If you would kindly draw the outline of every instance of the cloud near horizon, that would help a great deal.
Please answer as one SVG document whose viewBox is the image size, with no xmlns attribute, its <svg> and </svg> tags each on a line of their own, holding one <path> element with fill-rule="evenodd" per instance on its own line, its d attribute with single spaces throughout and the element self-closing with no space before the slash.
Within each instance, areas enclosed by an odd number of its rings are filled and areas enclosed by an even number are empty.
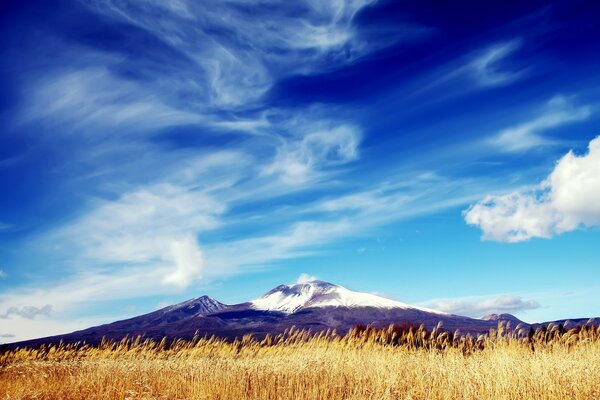
<svg viewBox="0 0 600 400">
<path fill-rule="evenodd" d="M 53 312 L 53 305 L 47 304 L 42 307 L 28 306 L 13 306 L 8 308 L 4 314 L 0 314 L 0 319 L 9 319 L 12 317 L 19 317 L 27 319 L 33 319 L 39 316 L 50 316 Z"/>
<path fill-rule="evenodd" d="M 0 333 L 0 338 L 13 338 L 16 336 L 13 334 L 8 334 Z"/>
<path fill-rule="evenodd" d="M 515 313 L 540 308 L 541 306 L 536 300 L 524 300 L 521 296 L 511 295 L 500 295 L 495 297 L 479 298 L 438 299 L 424 304 L 429 308 L 447 312 L 449 313 L 477 318 L 490 314 L 495 313 L 499 314 L 504 313 Z"/>
<path fill-rule="evenodd" d="M 585 227 L 592 227 L 600 225 L 600 147 L 600 136 L 589 142 L 587 154 L 579 156 L 570 151 L 558 161 L 548 178 L 532 189 L 519 190 L 500 195 L 488 195 L 465 211 L 464 217 L 467 224 L 479 227 L 483 232 L 482 239 L 511 243 L 526 241 L 533 238 L 550 238 L 555 235 Z"/>
</svg>

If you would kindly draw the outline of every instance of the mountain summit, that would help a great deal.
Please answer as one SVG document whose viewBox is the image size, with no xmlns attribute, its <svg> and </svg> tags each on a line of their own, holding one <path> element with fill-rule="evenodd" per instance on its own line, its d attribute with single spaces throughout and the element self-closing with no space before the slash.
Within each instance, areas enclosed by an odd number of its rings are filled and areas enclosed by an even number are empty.
<svg viewBox="0 0 600 400">
<path fill-rule="evenodd" d="M 179 311 L 189 314 L 200 314 L 205 315 L 214 313 L 220 311 L 228 306 L 208 296 L 205 295 L 200 297 L 196 298 L 174 305 L 166 307 L 160 310 L 164 313 Z"/>
<path fill-rule="evenodd" d="M 256 310 L 275 311 L 287 313 L 294 313 L 301 310 L 311 308 L 338 307 L 353 308 L 368 307 L 384 309 L 415 309 L 427 312 L 446 315 L 446 313 L 414 306 L 372 294 L 352 291 L 341 286 L 318 280 L 308 281 L 291 285 L 280 285 L 257 299 L 251 301 L 250 303 Z"/>
</svg>

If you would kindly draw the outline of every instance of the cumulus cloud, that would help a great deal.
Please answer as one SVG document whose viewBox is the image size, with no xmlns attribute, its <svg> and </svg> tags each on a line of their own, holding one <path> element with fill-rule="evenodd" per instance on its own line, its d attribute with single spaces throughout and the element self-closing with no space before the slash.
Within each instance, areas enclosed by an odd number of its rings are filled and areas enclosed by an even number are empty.
<svg viewBox="0 0 600 400">
<path fill-rule="evenodd" d="M 532 120 L 513 127 L 508 128 L 501 131 L 488 142 L 493 145 L 505 151 L 509 152 L 526 150 L 538 146 L 552 144 L 549 140 L 540 135 L 541 131 L 555 127 L 566 123 L 578 121 L 588 118 L 591 114 L 591 107 L 587 106 L 576 106 L 567 98 L 563 96 L 556 96 L 547 103 L 540 115 Z"/>
<path fill-rule="evenodd" d="M 29 306 L 13 306 L 8 308 L 4 314 L 0 314 L 0 318 L 4 318 L 19 317 L 29 319 L 33 319 L 38 316 L 50 316 L 53 311 L 53 305 L 48 304 L 41 307 Z"/>
<path fill-rule="evenodd" d="M 506 242 L 518 242 L 528 240 L 535 237 L 548 238 L 561 233 L 575 230 L 583 226 L 591 227 L 600 225 L 600 147 L 600 136 L 590 141 L 588 153 L 580 156 L 570 151 L 558 161 L 548 178 L 534 188 L 500 195 L 488 195 L 464 212 L 465 222 L 482 228 L 483 234 L 482 239 Z"/>
<path fill-rule="evenodd" d="M 299 284 L 303 284 L 311 282 L 318 280 L 318 277 L 314 276 L 315 275 L 310 275 L 306 273 L 302 273 L 297 279 L 295 283 Z"/>
<path fill-rule="evenodd" d="M 480 298 L 439 299 L 431 301 L 425 304 L 429 308 L 439 310 L 454 314 L 479 318 L 485 315 L 493 313 L 512 313 L 540 308 L 541 306 L 536 300 L 524 300 L 521 296 L 511 295 L 501 295 L 496 297 Z"/>
</svg>

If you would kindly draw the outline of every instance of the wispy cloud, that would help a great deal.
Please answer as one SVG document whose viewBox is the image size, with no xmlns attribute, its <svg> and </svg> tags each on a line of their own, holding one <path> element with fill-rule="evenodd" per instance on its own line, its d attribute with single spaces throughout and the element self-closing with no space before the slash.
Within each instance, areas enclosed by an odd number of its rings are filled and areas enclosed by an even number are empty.
<svg viewBox="0 0 600 400">
<path fill-rule="evenodd" d="M 493 44 L 462 56 L 441 68 L 436 77 L 425 84 L 419 89 L 419 93 L 442 87 L 462 85 L 461 89 L 451 91 L 456 94 L 464 93 L 467 87 L 481 89 L 511 84 L 522 77 L 526 70 L 513 68 L 507 61 L 522 46 L 522 40 L 514 39 L 509 41 Z"/>
<path fill-rule="evenodd" d="M 502 62 L 521 47 L 521 40 L 516 39 L 506 42 L 497 44 L 490 47 L 477 56 L 464 67 L 464 72 L 471 74 L 480 86 L 494 86 L 508 84 L 520 78 L 523 72 L 522 70 L 511 70 L 505 67 L 503 68 Z"/>
<path fill-rule="evenodd" d="M 10 307 L 2 314 L 0 314 L 0 318 L 6 319 L 15 316 L 24 318 L 28 319 L 32 319 L 38 316 L 50 316 L 53 311 L 53 305 L 48 304 L 41 307 L 29 306 L 14 306 Z"/>
<path fill-rule="evenodd" d="M 7 339 L 14 338 L 15 336 L 14 334 L 0 333 L 0 338 Z"/>
<path fill-rule="evenodd" d="M 194 84 L 204 86 L 206 96 L 202 101 L 219 107 L 244 105 L 257 99 L 273 84 L 275 77 L 297 73 L 309 73 L 315 69 L 351 62 L 361 55 L 376 49 L 375 45 L 367 46 L 353 22 L 355 15 L 373 1 L 335 2 L 325 4 L 308 0 L 296 4 L 297 13 L 291 13 L 269 1 L 260 3 L 210 1 L 201 3 L 179 2 L 173 7 L 154 2 L 142 4 L 134 1 L 95 1 L 87 3 L 90 8 L 107 18 L 117 19 L 137 26 L 152 34 L 192 60 L 198 68 L 198 72 L 193 78 Z M 250 7 L 253 17 L 248 19 Z"/>
<path fill-rule="evenodd" d="M 422 182 L 418 180 L 410 186 L 405 181 L 397 187 L 381 184 L 381 188 L 325 199 L 295 209 L 285 208 L 285 214 L 294 216 L 287 225 L 271 233 L 205 246 L 206 264 L 219 266 L 219 273 L 236 273 L 258 268 L 262 269 L 276 261 L 310 255 L 318 252 L 320 248 L 337 240 L 369 234 L 373 229 L 405 219 L 466 204 L 477 198 L 476 192 L 481 189 L 472 186 L 473 193 L 460 191 L 465 185 L 458 182 L 442 182 L 438 180 Z M 275 212 L 270 218 L 277 219 L 279 214 Z"/>
<path fill-rule="evenodd" d="M 302 273 L 297 279 L 295 283 L 299 284 L 303 284 L 318 280 L 318 277 L 306 273 Z"/>
<path fill-rule="evenodd" d="M 91 326 L 96 326 L 107 321 L 116 320 L 123 317 L 123 315 L 113 315 L 109 317 L 77 318 L 71 316 L 63 318 L 49 317 L 42 317 L 30 319 L 14 316 L 7 322 L 10 322 L 10 332 L 3 334 L 4 342 L 7 343 L 43 337 L 51 335 L 63 334 L 87 328 Z"/>
<path fill-rule="evenodd" d="M 216 228 L 220 223 L 218 218 L 225 210 L 224 206 L 205 192 L 165 183 L 138 189 L 133 192 L 125 194 L 118 200 L 98 205 L 94 210 L 69 226 L 56 233 L 57 242 L 66 242 L 80 249 L 88 260 L 104 263 L 143 264 L 163 265 L 165 270 L 163 281 L 167 283 L 174 283 L 183 287 L 201 276 L 203 264 L 201 253 L 196 238 L 197 233 Z"/>
<path fill-rule="evenodd" d="M 549 176 L 535 188 L 522 190 L 500 195 L 489 195 L 464 212 L 465 222 L 482 228 L 483 234 L 482 239 L 506 242 L 520 242 L 535 238 L 549 238 L 556 234 L 572 231 L 584 226 L 600 226 L 600 204 L 597 200 L 600 195 L 600 136 L 589 143 L 589 150 L 587 154 L 579 156 L 570 151 L 560 159 Z"/>
<path fill-rule="evenodd" d="M 572 122 L 580 121 L 588 118 L 591 114 L 592 109 L 589 105 L 575 106 L 569 98 L 562 96 L 556 96 L 547 103 L 540 115 L 529 121 L 510 128 L 504 129 L 495 136 L 489 140 L 490 144 L 504 151 L 512 152 L 517 151 L 523 151 L 540 146 L 553 144 L 553 141 L 543 137 L 540 133 L 548 129 Z"/>
<path fill-rule="evenodd" d="M 471 316 L 469 317 L 479 318 L 492 313 L 515 313 L 540 308 L 541 306 L 536 300 L 524 300 L 521 296 L 513 295 L 499 295 L 491 297 L 476 297 L 432 300 L 424 304 L 426 307 L 458 315 Z"/>
<path fill-rule="evenodd" d="M 114 128 L 119 127 L 129 135 L 141 134 L 170 126 L 203 122 L 203 117 L 191 112 L 176 109 L 166 104 L 154 94 L 141 85 L 118 77 L 104 67 L 82 68 L 78 70 L 61 71 L 49 76 L 45 76 L 29 89 L 29 103 L 22 112 L 24 121 L 42 120 L 47 127 L 55 126 L 63 131 L 89 135 L 91 133 L 107 136 L 115 134 Z"/>
<path fill-rule="evenodd" d="M 2 279 L 6 278 L 7 274 L 2 270 L 0 270 L 0 279 Z"/>
<path fill-rule="evenodd" d="M 312 179 L 317 171 L 323 168 L 345 164 L 358 158 L 358 148 L 361 138 L 360 131 L 355 127 L 347 125 L 342 125 L 329 128 L 320 128 L 308 132 L 296 140 L 284 142 L 277 150 L 277 154 L 273 162 L 264 169 L 263 173 L 268 175 L 275 174 L 279 175 L 284 182 L 290 184 L 300 184 Z"/>
</svg>

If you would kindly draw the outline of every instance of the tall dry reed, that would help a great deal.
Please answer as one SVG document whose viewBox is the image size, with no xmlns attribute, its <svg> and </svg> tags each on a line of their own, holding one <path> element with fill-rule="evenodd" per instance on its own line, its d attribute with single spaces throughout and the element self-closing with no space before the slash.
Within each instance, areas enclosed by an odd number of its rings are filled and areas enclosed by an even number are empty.
<svg viewBox="0 0 600 400">
<path fill-rule="evenodd" d="M 600 329 L 586 325 L 568 330 L 557 324 L 534 332 L 523 328 L 509 329 L 501 324 L 486 336 L 472 337 L 435 329 L 431 333 L 422 328 L 391 326 L 385 330 L 359 326 L 343 337 L 331 332 L 316 335 L 294 330 L 258 341 L 248 336 L 232 342 L 211 338 L 195 338 L 191 341 L 155 342 L 139 338 L 127 339 L 117 343 L 105 342 L 96 347 L 80 344 L 45 346 L 35 349 L 16 349 L 0 354 L 0 399 L 334 399 L 600 399 Z"/>
</svg>

